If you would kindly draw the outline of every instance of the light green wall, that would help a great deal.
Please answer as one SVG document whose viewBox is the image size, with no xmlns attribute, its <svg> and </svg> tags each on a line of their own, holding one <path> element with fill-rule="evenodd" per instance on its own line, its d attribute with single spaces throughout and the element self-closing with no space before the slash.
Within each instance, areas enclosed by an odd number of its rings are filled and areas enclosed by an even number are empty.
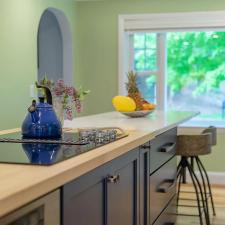
<svg viewBox="0 0 225 225">
<path fill-rule="evenodd" d="M 223 132 L 218 134 L 217 143 L 217 145 L 212 149 L 212 153 L 206 156 L 202 156 L 201 159 L 202 159 L 204 164 L 208 171 L 221 172 L 225 172 L 224 160 L 225 158 L 225 141 L 224 136 L 225 138 L 225 132 Z"/>
<path fill-rule="evenodd" d="M 40 18 L 44 10 L 49 7 L 54 7 L 64 11 L 69 20 L 73 34 L 75 49 L 77 48 L 77 43 L 75 38 L 77 25 L 77 12 L 76 3 L 72 0 L 1 0 L 0 3 L 0 78 L 0 111 L 0 130 L 16 127 L 20 127 L 26 113 L 31 100 L 29 96 L 29 87 L 37 78 L 37 31 Z M 76 57 L 77 51 L 73 51 Z M 75 65 L 75 69 L 77 69 L 77 65 Z"/>
<path fill-rule="evenodd" d="M 83 83 L 92 91 L 91 95 L 87 98 L 86 113 L 95 113 L 112 110 L 111 101 L 112 97 L 118 94 L 118 90 L 117 86 L 118 68 L 118 14 L 143 13 L 172 12 L 197 11 L 208 11 L 225 10 L 225 0 L 187 0 L 156 0 L 138 1 L 132 0 L 128 1 L 124 0 L 122 1 L 86 2 L 78 3 L 78 10 L 79 24 L 78 28 L 79 50 L 79 73 L 83 80 Z M 204 156 L 203 159 L 207 169 L 210 171 L 225 172 L 224 162 L 225 156 L 225 145 L 224 134 L 218 134 L 218 143 L 213 153 L 208 156 Z"/>
</svg>

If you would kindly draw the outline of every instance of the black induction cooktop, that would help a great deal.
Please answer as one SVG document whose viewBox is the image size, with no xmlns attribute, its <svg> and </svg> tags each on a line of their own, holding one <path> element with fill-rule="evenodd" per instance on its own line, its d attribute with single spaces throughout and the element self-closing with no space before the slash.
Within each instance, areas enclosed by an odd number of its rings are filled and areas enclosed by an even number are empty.
<svg viewBox="0 0 225 225">
<path fill-rule="evenodd" d="M 41 139 L 23 139 L 20 132 L 13 133 L 5 135 L 0 135 L 0 163 L 26 164 L 41 165 L 51 165 L 65 160 L 71 158 L 99 147 L 110 143 L 127 136 L 125 133 L 119 134 L 115 132 L 115 136 L 113 138 L 107 134 L 112 131 L 99 132 L 95 132 L 93 137 L 93 132 L 87 132 L 82 135 L 79 133 L 69 133 L 67 132 L 63 133 L 62 138 L 53 140 Z"/>
</svg>

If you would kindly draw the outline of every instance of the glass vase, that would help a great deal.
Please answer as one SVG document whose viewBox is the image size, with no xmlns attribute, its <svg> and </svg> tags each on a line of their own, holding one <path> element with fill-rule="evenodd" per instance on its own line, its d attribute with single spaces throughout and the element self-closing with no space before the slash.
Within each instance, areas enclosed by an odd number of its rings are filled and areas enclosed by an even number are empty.
<svg viewBox="0 0 225 225">
<path fill-rule="evenodd" d="M 63 102 L 63 98 L 61 97 L 53 97 L 53 107 L 56 114 L 63 127 L 64 123 L 64 111 Z"/>
</svg>

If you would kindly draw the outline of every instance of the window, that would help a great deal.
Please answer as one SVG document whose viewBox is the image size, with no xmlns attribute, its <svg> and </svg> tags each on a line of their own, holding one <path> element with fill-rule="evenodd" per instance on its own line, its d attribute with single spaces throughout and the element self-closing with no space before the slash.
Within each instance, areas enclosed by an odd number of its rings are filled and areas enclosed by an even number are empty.
<svg viewBox="0 0 225 225">
<path fill-rule="evenodd" d="M 144 98 L 148 101 L 156 103 L 156 84 L 157 74 L 159 73 L 158 66 L 158 61 L 157 53 L 158 51 L 157 34 L 153 33 L 132 33 L 134 34 L 130 34 L 130 43 L 131 41 L 130 47 L 131 45 L 130 52 L 130 69 L 134 70 L 137 74 L 138 84 L 139 89 L 141 90 Z"/>
<path fill-rule="evenodd" d="M 157 69 L 157 51 L 156 53 L 157 43 L 156 34 L 154 33 L 135 33 L 132 35 L 133 39 L 133 43 L 134 65 L 134 69 L 139 72 L 147 72 L 156 71 Z"/>
<path fill-rule="evenodd" d="M 135 33 L 130 34 L 130 68 L 136 71 L 138 75 L 138 84 L 144 98 L 149 101 L 156 103 L 157 96 L 157 79 L 160 75 L 164 77 L 166 86 L 165 101 L 166 107 L 173 110 L 190 111 L 199 111 L 201 114 L 198 119 L 203 120 L 218 120 L 225 119 L 225 63 L 224 59 L 225 53 L 225 32 L 211 31 L 189 31 L 185 32 L 176 32 L 152 33 L 148 32 L 142 33 Z M 158 57 L 161 51 L 166 51 L 166 57 L 163 64 L 158 63 Z M 165 37 L 163 46 L 165 47 L 160 46 L 160 35 Z M 160 67 L 166 67 L 162 75 Z"/>
<path fill-rule="evenodd" d="M 167 77 L 168 75 L 168 107 L 169 107 L 175 110 L 192 110 L 201 112 L 199 118 L 203 120 L 206 119 L 218 120 L 223 119 L 224 115 L 225 89 L 225 63 L 224 59 L 225 53 L 225 32 L 175 32 L 167 34 L 168 70 Z"/>
<path fill-rule="evenodd" d="M 119 94 L 123 95 L 126 94 L 125 81 L 126 83 L 126 72 L 132 69 L 137 71 L 139 80 L 139 84 L 144 93 L 144 97 L 152 101 L 156 101 L 158 109 L 181 110 L 199 110 L 202 112 L 199 118 L 194 118 L 188 126 L 200 126 L 215 125 L 219 127 L 225 127 L 225 81 L 224 77 L 225 71 L 225 66 L 223 62 L 225 39 L 224 40 L 225 28 L 225 11 L 216 11 L 214 12 L 158 13 L 146 14 L 124 15 L 119 15 L 118 32 L 119 36 L 118 49 L 119 66 L 118 69 L 118 86 Z M 147 62 L 142 58 L 142 64 L 137 62 L 138 58 L 138 50 L 142 50 L 142 54 L 152 58 Z M 134 46 L 135 34 L 138 39 L 142 34 L 142 47 Z M 148 43 L 149 37 L 156 37 L 155 46 L 155 51 L 156 55 L 153 54 L 154 45 L 152 42 Z M 179 53 L 179 57 L 176 57 L 175 47 Z M 149 91 L 145 87 L 151 87 L 152 93 Z M 180 64 L 186 62 L 185 67 Z M 172 42 L 176 44 L 172 48 Z M 186 53 L 186 61 L 183 58 Z M 186 68 L 186 74 L 182 69 Z M 154 83 L 154 88 L 150 84 Z M 135 51 L 137 51 L 135 60 Z M 152 51 L 151 55 L 148 53 Z M 176 69 L 172 66 L 175 65 Z"/>
</svg>

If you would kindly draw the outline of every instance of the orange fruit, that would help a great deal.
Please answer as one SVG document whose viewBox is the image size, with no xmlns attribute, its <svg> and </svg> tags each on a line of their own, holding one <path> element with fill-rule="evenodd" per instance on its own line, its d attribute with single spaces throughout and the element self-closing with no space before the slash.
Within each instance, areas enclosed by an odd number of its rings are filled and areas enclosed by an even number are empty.
<svg viewBox="0 0 225 225">
<path fill-rule="evenodd" d="M 144 110 L 149 110 L 149 104 L 147 103 L 145 103 L 142 105 L 143 109 Z"/>
<path fill-rule="evenodd" d="M 145 103 L 141 106 L 143 106 L 143 110 L 152 110 L 156 108 L 156 105 L 154 104 L 149 103 Z"/>
</svg>

